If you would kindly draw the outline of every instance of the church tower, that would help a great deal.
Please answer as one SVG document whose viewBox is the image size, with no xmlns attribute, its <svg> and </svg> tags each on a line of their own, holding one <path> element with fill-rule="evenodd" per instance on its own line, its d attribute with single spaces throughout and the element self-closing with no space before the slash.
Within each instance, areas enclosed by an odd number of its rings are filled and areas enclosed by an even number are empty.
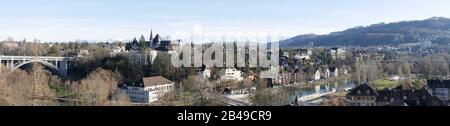
<svg viewBox="0 0 450 126">
<path fill-rule="evenodd" d="M 151 30 L 149 40 L 147 43 L 147 47 L 151 48 L 152 47 L 153 37 L 152 28 Z"/>
<path fill-rule="evenodd" d="M 153 36 L 152 29 L 151 29 L 149 42 L 152 42 L 153 40 Z"/>
</svg>

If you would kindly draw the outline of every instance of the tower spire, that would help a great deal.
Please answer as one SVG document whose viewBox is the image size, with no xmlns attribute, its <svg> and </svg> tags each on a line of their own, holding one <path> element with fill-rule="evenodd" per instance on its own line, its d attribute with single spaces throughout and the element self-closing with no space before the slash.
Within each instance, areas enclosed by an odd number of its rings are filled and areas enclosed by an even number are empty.
<svg viewBox="0 0 450 126">
<path fill-rule="evenodd" d="M 150 38 L 149 42 L 152 42 L 153 41 L 153 37 L 152 28 L 150 34 Z"/>
</svg>

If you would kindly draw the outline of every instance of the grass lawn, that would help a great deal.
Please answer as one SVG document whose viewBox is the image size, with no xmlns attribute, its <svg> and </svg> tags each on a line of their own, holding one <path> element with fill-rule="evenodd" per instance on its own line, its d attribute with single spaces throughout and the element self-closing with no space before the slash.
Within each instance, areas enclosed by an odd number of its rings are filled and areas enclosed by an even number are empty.
<svg viewBox="0 0 450 126">
<path fill-rule="evenodd" d="M 374 82 L 375 88 L 378 89 L 393 88 L 397 86 L 399 84 L 397 83 L 399 82 L 385 79 L 380 79 L 375 81 Z"/>
</svg>

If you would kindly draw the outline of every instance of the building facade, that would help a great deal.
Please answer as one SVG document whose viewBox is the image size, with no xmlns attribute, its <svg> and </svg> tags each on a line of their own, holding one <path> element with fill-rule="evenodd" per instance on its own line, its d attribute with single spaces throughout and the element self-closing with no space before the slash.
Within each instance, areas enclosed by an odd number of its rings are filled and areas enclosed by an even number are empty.
<svg viewBox="0 0 450 126">
<path fill-rule="evenodd" d="M 338 68 L 334 67 L 332 67 L 328 70 L 330 70 L 330 76 L 333 77 L 338 77 L 339 76 L 339 72 Z"/>
<path fill-rule="evenodd" d="M 337 48 L 333 48 L 329 49 L 329 53 L 331 56 L 333 60 L 345 60 L 346 58 L 346 51 L 345 49 L 336 47 Z"/>
<path fill-rule="evenodd" d="M 366 84 L 363 84 L 351 90 L 347 95 L 347 99 L 349 99 L 351 105 L 358 106 L 376 106 L 376 99 L 378 95 L 376 91 L 370 86 Z"/>
<path fill-rule="evenodd" d="M 441 100 L 437 97 L 432 95 L 426 88 L 416 89 L 406 89 L 401 86 L 391 89 L 375 90 L 370 86 L 366 84 L 363 84 L 351 90 L 351 92 L 347 94 L 347 99 L 350 103 L 350 105 L 355 106 L 448 106 L 447 102 Z"/>
<path fill-rule="evenodd" d="M 211 78 L 211 70 L 207 68 L 205 69 L 201 72 L 201 74 L 204 79 L 208 79 Z"/>
<path fill-rule="evenodd" d="M 321 78 L 321 73 L 319 68 L 315 73 L 314 76 L 314 80 L 320 80 Z"/>
<path fill-rule="evenodd" d="M 138 85 L 127 86 L 123 89 L 129 97 L 132 102 L 139 103 L 151 103 L 157 101 L 159 97 L 160 97 L 166 93 L 171 91 L 174 90 L 175 83 L 163 77 L 159 76 L 155 77 L 147 77 L 143 78 L 143 83 Z"/>
<path fill-rule="evenodd" d="M 450 99 L 449 95 L 450 95 L 449 91 L 450 87 L 450 80 L 442 80 L 444 81 L 438 80 L 428 80 L 427 83 L 427 87 L 430 92 L 435 96 L 442 100 L 447 101 L 449 101 Z"/>
<path fill-rule="evenodd" d="M 243 80 L 242 73 L 241 71 L 234 68 L 230 68 L 225 70 L 225 74 L 221 77 L 221 80 L 225 80 L 226 81 L 230 80 L 237 81 L 241 81 Z"/>
</svg>

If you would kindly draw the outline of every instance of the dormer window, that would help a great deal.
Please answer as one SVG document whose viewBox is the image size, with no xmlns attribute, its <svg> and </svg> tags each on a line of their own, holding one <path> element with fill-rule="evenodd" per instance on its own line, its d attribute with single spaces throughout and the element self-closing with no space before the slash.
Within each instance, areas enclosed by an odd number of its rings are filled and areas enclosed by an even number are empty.
<svg viewBox="0 0 450 126">
<path fill-rule="evenodd" d="M 359 89 L 357 92 L 358 95 L 362 93 L 361 92 Z"/>
<path fill-rule="evenodd" d="M 366 93 L 368 96 L 370 94 L 370 90 L 367 90 Z"/>
</svg>

